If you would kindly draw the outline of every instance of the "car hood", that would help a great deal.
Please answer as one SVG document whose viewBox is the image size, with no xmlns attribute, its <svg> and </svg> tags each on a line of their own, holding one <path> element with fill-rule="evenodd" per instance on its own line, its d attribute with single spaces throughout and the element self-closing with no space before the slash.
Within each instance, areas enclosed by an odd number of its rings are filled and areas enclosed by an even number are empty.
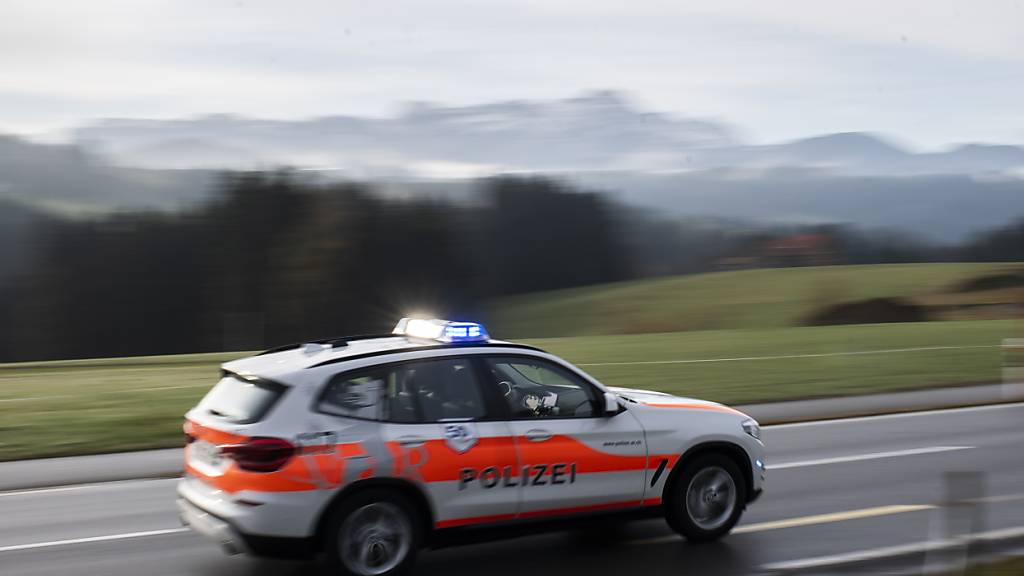
<svg viewBox="0 0 1024 576">
<path fill-rule="evenodd" d="M 661 392 L 617 387 L 609 387 L 608 390 L 630 401 L 647 406 L 672 409 L 700 409 L 735 413 L 740 415 L 744 413 L 727 406 L 714 402 L 685 397 L 677 396 Z"/>
</svg>

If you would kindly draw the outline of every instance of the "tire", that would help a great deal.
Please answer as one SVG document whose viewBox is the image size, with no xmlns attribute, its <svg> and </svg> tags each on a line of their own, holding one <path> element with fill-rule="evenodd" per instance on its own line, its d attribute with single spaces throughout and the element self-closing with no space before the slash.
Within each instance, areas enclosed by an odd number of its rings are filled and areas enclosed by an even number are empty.
<svg viewBox="0 0 1024 576">
<path fill-rule="evenodd" d="M 729 533 L 738 521 L 745 507 L 747 487 L 739 468 L 732 459 L 720 454 L 700 455 L 682 466 L 666 486 L 664 497 L 666 521 L 672 529 L 690 541 L 699 542 L 716 540 Z"/>
<path fill-rule="evenodd" d="M 396 492 L 384 489 L 368 489 L 349 496 L 332 514 L 325 529 L 323 546 L 327 564 L 334 574 L 349 576 L 390 576 L 406 573 L 415 562 L 415 558 L 422 542 L 422 526 L 416 509 L 408 499 Z"/>
</svg>

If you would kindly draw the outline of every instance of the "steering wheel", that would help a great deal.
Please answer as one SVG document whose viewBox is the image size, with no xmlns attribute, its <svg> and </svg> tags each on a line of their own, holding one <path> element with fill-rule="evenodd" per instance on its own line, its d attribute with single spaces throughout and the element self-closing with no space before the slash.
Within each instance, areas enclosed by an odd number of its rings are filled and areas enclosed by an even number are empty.
<svg viewBox="0 0 1024 576">
<path fill-rule="evenodd" d="M 502 391 L 504 397 L 508 398 L 512 396 L 514 392 L 513 384 L 506 380 L 498 382 L 498 386 Z"/>
</svg>

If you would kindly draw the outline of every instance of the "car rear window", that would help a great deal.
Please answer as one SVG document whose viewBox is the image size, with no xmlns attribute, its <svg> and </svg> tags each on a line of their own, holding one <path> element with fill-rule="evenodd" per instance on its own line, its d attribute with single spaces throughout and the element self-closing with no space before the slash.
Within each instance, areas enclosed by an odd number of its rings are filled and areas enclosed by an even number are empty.
<svg viewBox="0 0 1024 576">
<path fill-rule="evenodd" d="M 203 411 L 227 422 L 242 424 L 257 422 L 264 418 L 269 411 L 285 392 L 287 387 L 276 383 L 259 380 L 246 380 L 233 375 L 227 375 L 220 380 L 201 401 L 198 408 Z"/>
</svg>

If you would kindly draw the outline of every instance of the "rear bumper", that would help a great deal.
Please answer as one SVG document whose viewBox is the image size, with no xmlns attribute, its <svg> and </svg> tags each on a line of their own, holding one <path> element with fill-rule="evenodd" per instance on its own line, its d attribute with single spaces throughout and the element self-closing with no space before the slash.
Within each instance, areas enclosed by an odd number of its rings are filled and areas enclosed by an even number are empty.
<svg viewBox="0 0 1024 576">
<path fill-rule="evenodd" d="M 177 484 L 177 495 L 196 507 L 229 524 L 237 531 L 245 535 L 261 535 L 286 538 L 308 538 L 315 535 L 317 518 L 336 492 L 328 490 L 316 490 L 265 492 L 244 490 L 236 492 L 227 492 L 200 478 L 186 474 Z"/>
<path fill-rule="evenodd" d="M 245 541 L 244 537 L 227 522 L 210 514 L 183 498 L 178 498 L 177 503 L 178 514 L 182 524 L 189 527 L 198 533 L 217 543 L 225 553 L 230 555 L 242 553 L 252 553 Z"/>
<path fill-rule="evenodd" d="M 239 531 L 230 523 L 200 508 L 183 497 L 177 500 L 178 513 L 182 523 L 220 546 L 223 552 L 230 555 L 242 553 L 257 556 L 272 558 L 307 558 L 315 555 L 316 551 L 314 538 L 294 538 L 246 534 Z"/>
</svg>

